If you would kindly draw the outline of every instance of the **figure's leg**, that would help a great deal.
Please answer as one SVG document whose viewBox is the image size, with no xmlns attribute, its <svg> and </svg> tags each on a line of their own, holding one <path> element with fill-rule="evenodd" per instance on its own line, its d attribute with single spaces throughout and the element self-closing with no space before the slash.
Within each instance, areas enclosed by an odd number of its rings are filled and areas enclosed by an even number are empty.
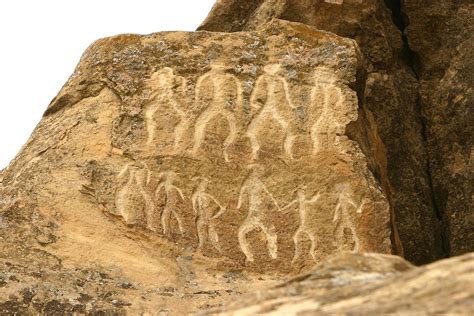
<svg viewBox="0 0 474 316">
<path fill-rule="evenodd" d="M 140 189 L 143 199 L 145 202 L 145 208 L 143 213 L 139 214 L 139 216 L 138 221 L 143 224 L 144 223 L 147 228 L 151 230 L 156 232 L 157 228 L 155 227 L 154 226 L 154 220 L 156 212 L 155 206 L 153 201 L 151 197 L 147 194 L 144 188 L 140 188 Z"/>
<path fill-rule="evenodd" d="M 148 135 L 147 141 L 147 145 L 150 145 L 153 141 L 155 137 L 155 128 L 154 115 L 157 110 L 156 104 L 152 104 L 148 109 L 145 114 L 146 124 Z"/>
<path fill-rule="evenodd" d="M 238 239 L 240 247 L 242 251 L 245 255 L 247 259 L 250 263 L 254 261 L 254 259 L 253 255 L 250 250 L 249 244 L 246 238 L 247 233 L 255 229 L 255 226 L 249 223 L 244 223 L 240 228 L 238 232 Z"/>
<path fill-rule="evenodd" d="M 316 237 L 311 233 L 307 231 L 305 231 L 305 232 L 309 238 L 311 242 L 310 253 L 314 261 L 317 262 L 316 254 L 315 254 L 317 243 Z"/>
<path fill-rule="evenodd" d="M 301 251 L 299 245 L 299 238 L 302 232 L 302 231 L 299 227 L 298 229 L 294 235 L 293 238 L 294 246 L 295 250 L 294 252 L 294 256 L 291 263 L 292 265 L 298 259 L 301 253 Z"/>
<path fill-rule="evenodd" d="M 145 212 L 146 210 L 145 216 L 146 214 L 146 228 L 150 230 L 156 232 L 158 229 L 157 225 L 155 225 L 156 211 L 154 207 L 147 206 Z"/>
<path fill-rule="evenodd" d="M 198 241 L 199 241 L 198 247 L 198 251 L 203 249 L 203 247 L 205 243 L 207 240 L 206 229 L 206 225 L 204 221 L 198 219 L 197 224 Z"/>
<path fill-rule="evenodd" d="M 161 222 L 162 226 L 163 234 L 166 235 L 168 234 L 168 230 L 171 217 L 171 210 L 167 207 L 166 205 L 161 215 Z"/>
<path fill-rule="evenodd" d="M 174 140 L 173 151 L 175 154 L 179 153 L 182 138 L 186 130 L 188 129 L 189 125 L 189 120 L 183 115 L 181 118 L 180 122 L 175 126 L 174 133 Z"/>
<path fill-rule="evenodd" d="M 284 131 L 285 133 L 285 137 L 283 147 L 285 155 L 291 160 L 292 159 L 293 159 L 292 153 L 292 149 L 294 141 L 296 137 L 296 136 L 292 135 L 292 134 L 289 128 L 289 124 L 279 113 L 275 112 L 273 114 L 273 118 L 277 121 Z"/>
<path fill-rule="evenodd" d="M 350 220 L 350 228 L 352 236 L 354 242 L 354 246 L 352 250 L 352 251 L 357 252 L 361 251 L 360 250 L 360 241 L 353 223 Z"/>
<path fill-rule="evenodd" d="M 272 259 L 276 259 L 277 257 L 278 248 L 277 241 L 277 236 L 274 225 L 268 228 L 261 224 L 259 226 L 266 235 L 269 254 Z"/>
<path fill-rule="evenodd" d="M 184 230 L 182 222 L 182 220 L 177 212 L 173 210 L 172 213 L 178 223 L 178 227 L 181 235 L 184 236 Z"/>
<path fill-rule="evenodd" d="M 284 145 L 284 149 L 285 153 L 291 161 L 293 158 L 293 154 L 292 152 L 293 144 L 296 138 L 296 136 L 291 134 L 289 131 L 287 131 L 285 140 Z"/>
<path fill-rule="evenodd" d="M 209 238 L 214 248 L 220 252 L 222 252 L 219 242 L 219 237 L 214 225 L 213 223 L 209 224 L 209 231 L 208 229 Z"/>
<path fill-rule="evenodd" d="M 224 144 L 224 148 L 223 152 L 224 156 L 226 162 L 230 162 L 229 161 L 227 150 L 230 145 L 234 142 L 237 136 L 237 126 L 235 118 L 233 114 L 233 113 L 225 111 L 225 118 L 226 118 L 229 125 L 230 132 L 229 133 L 228 137 L 225 139 Z"/>
<path fill-rule="evenodd" d="M 259 113 L 256 118 L 252 120 L 248 127 L 247 132 L 246 134 L 250 141 L 252 149 L 252 155 L 251 153 L 252 160 L 256 160 L 258 157 L 258 153 L 260 149 L 260 145 L 258 141 L 257 134 L 259 130 L 261 123 L 265 117 L 266 115 L 263 113 Z"/>
<path fill-rule="evenodd" d="M 344 247 L 344 228 L 342 224 L 340 218 L 335 224 L 333 232 L 335 245 L 338 250 L 339 250 Z"/>
<path fill-rule="evenodd" d="M 311 137 L 313 144 L 313 154 L 316 154 L 321 151 L 321 150 L 323 146 L 323 138 L 322 140 L 323 135 L 319 132 L 322 130 L 322 117 L 320 117 L 312 127 L 311 130 Z"/>
<path fill-rule="evenodd" d="M 198 151 L 205 137 L 205 129 L 207 125 L 207 124 L 212 118 L 214 114 L 213 114 L 209 108 L 202 113 L 201 114 L 196 121 L 195 125 L 194 138 L 194 143 L 193 147 L 192 152 L 195 155 Z"/>
</svg>

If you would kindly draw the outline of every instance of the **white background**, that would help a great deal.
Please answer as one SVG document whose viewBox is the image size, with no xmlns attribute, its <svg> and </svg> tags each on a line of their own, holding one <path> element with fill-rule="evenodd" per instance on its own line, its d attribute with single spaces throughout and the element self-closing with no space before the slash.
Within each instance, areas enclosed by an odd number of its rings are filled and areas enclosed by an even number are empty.
<svg viewBox="0 0 474 316">
<path fill-rule="evenodd" d="M 56 95 L 72 73 L 84 50 L 96 39 L 123 33 L 133 33 L 146 34 L 154 32 L 179 30 L 192 32 L 205 18 L 216 0 L 65 0 L 6 0 L 0 2 L 0 168 L 4 168 L 14 157 L 28 138 L 50 102 Z"/>
</svg>

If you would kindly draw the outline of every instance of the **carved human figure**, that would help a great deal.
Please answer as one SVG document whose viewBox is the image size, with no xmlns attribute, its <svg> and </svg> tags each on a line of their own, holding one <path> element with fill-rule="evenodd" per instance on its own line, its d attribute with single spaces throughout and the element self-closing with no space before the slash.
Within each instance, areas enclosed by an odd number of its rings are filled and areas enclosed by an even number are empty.
<svg viewBox="0 0 474 316">
<path fill-rule="evenodd" d="M 183 100 L 186 93 L 186 81 L 183 77 L 175 75 L 173 69 L 166 67 L 156 73 L 157 77 L 153 87 L 154 91 L 151 97 L 151 101 L 148 105 L 145 114 L 146 123 L 148 135 L 147 141 L 147 145 L 151 145 L 156 141 L 157 121 L 156 115 L 166 109 L 172 109 L 179 118 L 178 124 L 174 126 L 174 136 L 173 151 L 175 152 L 179 151 L 182 138 L 189 125 L 189 120 L 184 107 Z"/>
<path fill-rule="evenodd" d="M 184 236 L 184 230 L 182 220 L 180 216 L 176 210 L 179 199 L 184 200 L 184 196 L 182 190 L 173 183 L 176 181 L 176 173 L 169 171 L 160 173 L 158 177 L 160 181 L 155 192 L 155 197 L 158 198 L 162 189 L 164 193 L 164 206 L 161 213 L 161 220 L 162 230 L 164 235 L 168 235 L 170 233 L 169 229 L 171 222 L 172 216 L 176 219 L 180 233 Z M 156 226 L 151 228 L 156 231 Z"/>
<path fill-rule="evenodd" d="M 238 131 L 235 115 L 235 110 L 242 106 L 242 88 L 240 83 L 236 76 L 226 72 L 231 68 L 221 63 L 216 63 L 211 66 L 211 70 L 199 78 L 196 85 L 196 106 L 204 106 L 204 110 L 200 114 L 197 119 L 195 124 L 194 143 L 192 153 L 196 155 L 201 146 L 206 134 L 205 130 L 209 122 L 215 118 L 220 116 L 226 120 L 229 126 L 229 133 L 223 144 L 223 155 L 226 162 L 229 162 L 228 149 L 236 139 Z M 207 92 L 211 94 L 208 104 L 200 104 Z"/>
<path fill-rule="evenodd" d="M 308 217 L 308 209 L 310 205 L 315 203 L 319 200 L 320 196 L 319 192 L 313 197 L 308 199 L 306 196 L 306 187 L 302 187 L 298 189 L 296 199 L 291 202 L 282 209 L 283 210 L 287 209 L 296 204 L 298 209 L 300 221 L 299 226 L 293 237 L 295 251 L 293 259 L 292 264 L 298 259 L 301 254 L 301 250 L 299 246 L 299 243 L 304 234 L 311 240 L 310 254 L 316 262 L 316 257 L 315 253 L 317 242 L 314 230 L 310 225 L 310 220 Z"/>
<path fill-rule="evenodd" d="M 264 67 L 264 74 L 258 78 L 250 100 L 250 106 L 258 111 L 258 112 L 249 125 L 246 134 L 251 143 L 252 151 L 252 159 L 256 161 L 261 146 L 258 135 L 264 123 L 272 119 L 284 130 L 285 136 L 283 147 L 285 153 L 288 158 L 292 159 L 292 148 L 295 137 L 292 133 L 293 115 L 293 109 L 295 108 L 292 103 L 287 81 L 284 77 L 280 75 L 281 67 L 279 64 L 269 64 Z"/>
<path fill-rule="evenodd" d="M 351 215 L 350 208 L 355 209 L 357 214 L 361 213 L 364 206 L 369 200 L 365 199 L 359 206 L 353 201 L 353 192 L 349 184 L 340 184 L 336 186 L 337 196 L 337 203 L 334 214 L 333 221 L 335 223 L 334 232 L 334 238 L 338 248 L 344 248 L 346 241 L 345 234 L 347 228 L 350 232 L 354 245 L 351 250 L 357 252 L 360 250 L 360 241 Z"/>
<path fill-rule="evenodd" d="M 321 151 L 329 148 L 333 146 L 338 146 L 339 142 L 339 137 L 344 134 L 345 130 L 344 124 L 340 123 L 341 110 L 344 100 L 341 89 L 337 85 L 337 78 L 333 71 L 328 68 L 320 67 L 314 71 L 314 79 L 315 85 L 312 92 L 312 101 L 313 113 L 317 109 L 321 113 L 319 117 L 311 127 L 311 136 L 313 144 L 313 155 Z"/>
<path fill-rule="evenodd" d="M 118 180 L 126 180 L 122 188 L 118 192 L 116 196 L 116 207 L 118 212 L 123 218 L 126 223 L 130 225 L 140 225 L 145 226 L 148 217 L 155 212 L 155 207 L 152 198 L 146 189 L 146 185 L 148 185 L 150 181 L 150 172 L 141 166 L 128 164 L 118 175 Z"/>
<path fill-rule="evenodd" d="M 273 204 L 277 210 L 280 210 L 278 203 L 262 181 L 261 178 L 264 172 L 263 168 L 259 165 L 252 165 L 250 173 L 241 188 L 238 200 L 237 208 L 240 209 L 243 204 L 246 195 L 248 199 L 248 214 L 238 231 L 238 239 L 241 249 L 249 262 L 253 262 L 254 258 L 249 246 L 247 239 L 247 234 L 252 231 L 260 228 L 266 237 L 269 255 L 273 259 L 277 259 L 277 236 L 275 228 L 273 224 L 266 221 L 265 214 L 269 205 Z"/>
<path fill-rule="evenodd" d="M 219 244 L 219 237 L 215 228 L 215 224 L 213 221 L 223 215 L 225 208 L 219 203 L 215 197 L 206 192 L 210 180 L 204 177 L 197 177 L 192 179 L 198 182 L 196 187 L 192 195 L 192 204 L 194 212 L 197 216 L 196 221 L 199 244 L 198 245 L 198 250 L 202 250 L 205 243 L 209 240 L 215 249 L 221 251 Z M 215 210 L 217 206 L 219 210 L 216 214 Z"/>
</svg>

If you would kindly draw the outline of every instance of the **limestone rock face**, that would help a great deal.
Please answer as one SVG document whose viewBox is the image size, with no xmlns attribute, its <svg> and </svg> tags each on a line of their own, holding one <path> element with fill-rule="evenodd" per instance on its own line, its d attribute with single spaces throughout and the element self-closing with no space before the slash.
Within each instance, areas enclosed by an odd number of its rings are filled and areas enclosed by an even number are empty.
<svg viewBox="0 0 474 316">
<path fill-rule="evenodd" d="M 257 31 L 239 33 L 181 32 L 159 33 L 147 36 L 124 35 L 97 41 L 85 53 L 75 72 L 50 106 L 27 144 L 2 175 L 0 190 L 2 227 L 6 237 L 0 244 L 4 256 L 2 269 L 7 288 L 0 288 L 4 309 L 34 312 L 74 311 L 107 312 L 123 308 L 134 313 L 153 310 L 160 306 L 182 313 L 211 307 L 226 298 L 310 268 L 331 254 L 345 251 L 392 252 L 389 202 L 382 185 L 375 179 L 371 170 L 384 170 L 384 153 L 377 151 L 377 130 L 363 119 L 365 111 L 357 96 L 363 63 L 356 42 L 297 23 L 274 20 Z M 38 277 L 25 260 L 44 264 Z M 359 135 L 360 144 L 346 136 L 348 129 Z M 24 298 L 22 284 L 30 284 L 28 298 Z M 369 155 L 361 150 L 362 143 L 374 149 Z M 42 278 L 52 286 L 39 285 Z M 229 277 L 230 270 L 239 277 Z M 188 304 L 178 304 L 184 298 Z"/>
<path fill-rule="evenodd" d="M 367 75 L 362 93 L 366 108 L 372 112 L 374 120 L 387 151 L 387 178 L 394 215 L 394 220 L 406 258 L 415 263 L 426 263 L 453 254 L 459 254 L 474 250 L 474 242 L 472 236 L 472 168 L 470 164 L 472 131 L 468 122 L 472 116 L 472 60 L 472 19 L 472 1 L 433 1 L 331 0 L 302 1 L 298 0 L 274 0 L 250 1 L 222 0 L 217 2 L 209 16 L 201 26 L 201 30 L 234 32 L 244 30 L 254 30 L 274 17 L 286 20 L 304 23 L 357 41 L 365 58 L 364 65 Z"/>
<path fill-rule="evenodd" d="M 471 315 L 474 302 L 474 295 L 472 285 L 474 281 L 474 274 L 473 270 L 474 258 L 472 254 L 441 261 L 424 267 L 418 268 L 412 266 L 401 258 L 376 254 L 359 255 L 346 253 L 334 255 L 316 267 L 314 271 L 297 277 L 265 290 L 248 295 L 239 300 L 227 303 L 219 310 L 213 310 L 210 314 L 243 316 L 241 315 L 325 315 L 332 314 L 371 315 L 392 314 L 411 315 L 415 314 L 430 315 L 450 314 L 461 315 Z"/>
</svg>

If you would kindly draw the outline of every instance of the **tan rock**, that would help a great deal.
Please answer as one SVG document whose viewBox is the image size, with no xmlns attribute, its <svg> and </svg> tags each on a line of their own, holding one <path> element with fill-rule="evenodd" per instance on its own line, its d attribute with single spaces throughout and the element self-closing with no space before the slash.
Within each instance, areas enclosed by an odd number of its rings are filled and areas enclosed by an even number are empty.
<svg viewBox="0 0 474 316">
<path fill-rule="evenodd" d="M 76 70 L 49 108 L 27 144 L 2 175 L 0 193 L 5 201 L 0 214 L 6 221 L 5 241 L 0 244 L 7 261 L 3 271 L 14 271 L 22 279 L 19 284 L 33 284 L 40 289 L 36 297 L 43 305 L 24 304 L 18 287 L 11 284 L 1 292 L 3 297 L 16 297 L 5 302 L 21 311 L 40 312 L 69 311 L 108 312 L 125 307 L 132 313 L 154 310 L 158 305 L 177 313 L 186 313 L 209 308 L 225 299 L 281 279 L 286 275 L 309 269 L 332 253 L 344 251 L 367 251 L 391 253 L 390 211 L 387 199 L 368 167 L 369 162 L 380 158 L 364 156 L 358 144 L 345 135 L 349 125 L 358 129 L 361 135 L 376 135 L 376 130 L 358 120 L 361 110 L 355 90 L 362 59 L 355 42 L 299 24 L 275 20 L 259 31 L 233 34 L 201 32 L 159 33 L 147 36 L 123 35 L 98 41 L 87 50 Z M 52 290 L 38 284 L 41 278 L 31 277 L 31 267 L 25 267 L 25 252 L 33 263 L 42 266 Z M 108 276 L 92 280 L 91 286 L 76 286 L 73 280 L 87 278 L 81 270 Z M 82 295 L 102 297 L 89 305 L 79 300 Z M 133 286 L 134 292 L 117 286 L 121 277 Z M 228 280 L 229 271 L 234 271 L 239 278 Z M 107 285 L 94 291 L 101 282 Z"/>
<path fill-rule="evenodd" d="M 399 257 L 376 254 L 346 254 L 333 255 L 316 267 L 314 271 L 294 278 L 270 288 L 250 294 L 236 301 L 229 302 L 218 310 L 214 310 L 208 314 L 231 315 L 326 315 L 330 314 L 341 315 L 379 315 L 386 314 L 409 315 L 472 315 L 474 300 L 474 255 L 472 254 L 441 261 L 430 265 L 418 268 L 414 267 Z"/>
<path fill-rule="evenodd" d="M 290 314 L 472 313 L 473 288 L 472 254 L 416 269 L 400 258 L 381 254 L 356 254 L 362 252 L 401 253 L 397 227 L 409 258 L 420 263 L 446 254 L 442 240 L 447 234 L 439 227 L 440 214 L 434 213 L 431 179 L 443 184 L 438 173 L 430 179 L 424 147 L 414 73 L 401 54 L 407 49 L 381 1 L 243 1 L 221 0 L 202 28 L 241 33 L 173 32 L 145 36 L 123 35 L 97 41 L 87 50 L 72 77 L 51 104 L 31 138 L 8 168 L 0 172 L 0 314 L 188 314 L 210 311 L 231 314 Z M 451 82 L 466 84 L 455 70 L 466 55 L 460 53 L 436 97 L 441 98 Z M 465 176 L 465 155 L 457 152 L 448 168 L 452 174 Z M 277 20 L 273 17 L 299 21 L 357 39 L 363 54 L 354 41 L 304 25 Z M 469 234 L 459 224 L 452 236 L 458 251 L 469 249 L 455 239 Z M 424 92 L 440 78 L 426 75 L 431 81 L 421 88 Z M 435 125 L 429 132 L 445 142 L 442 136 Z M 443 150 L 438 161 L 444 166 L 447 155 Z M 463 216 L 452 223 L 469 222 L 469 217 Z M 462 93 L 453 100 L 466 105 Z M 456 196 L 448 205 L 463 205 Z M 439 117 L 436 107 L 430 117 Z M 419 26 L 409 32 L 420 33 Z"/>
<path fill-rule="evenodd" d="M 52 170 L 46 173 L 54 178 L 36 187 L 40 201 L 46 189 L 57 197 L 39 202 L 42 208 L 58 202 L 73 211 L 78 206 L 71 202 L 82 198 L 81 193 L 94 197 L 95 208 L 122 219 L 125 224 L 149 234 L 155 234 L 210 257 L 224 258 L 233 266 L 267 271 L 271 269 L 287 271 L 317 262 L 329 254 L 342 250 L 390 252 L 389 204 L 366 165 L 367 161 L 356 143 L 344 135 L 347 126 L 358 119 L 357 94 L 348 86 L 354 83 L 360 61 L 356 43 L 301 25 L 275 21 L 260 32 L 232 34 L 190 33 L 167 33 L 144 37 L 114 38 L 100 41 L 89 49 L 72 78 L 49 109 L 45 120 L 51 121 L 42 135 L 47 135 L 54 121 L 74 121 L 72 134 L 58 141 L 68 154 L 56 162 L 45 160 L 33 162 Z M 110 87 L 101 89 L 98 96 L 67 105 L 61 103 L 96 81 L 111 80 Z M 57 186 L 66 178 L 83 188 L 79 190 Z"/>
</svg>

